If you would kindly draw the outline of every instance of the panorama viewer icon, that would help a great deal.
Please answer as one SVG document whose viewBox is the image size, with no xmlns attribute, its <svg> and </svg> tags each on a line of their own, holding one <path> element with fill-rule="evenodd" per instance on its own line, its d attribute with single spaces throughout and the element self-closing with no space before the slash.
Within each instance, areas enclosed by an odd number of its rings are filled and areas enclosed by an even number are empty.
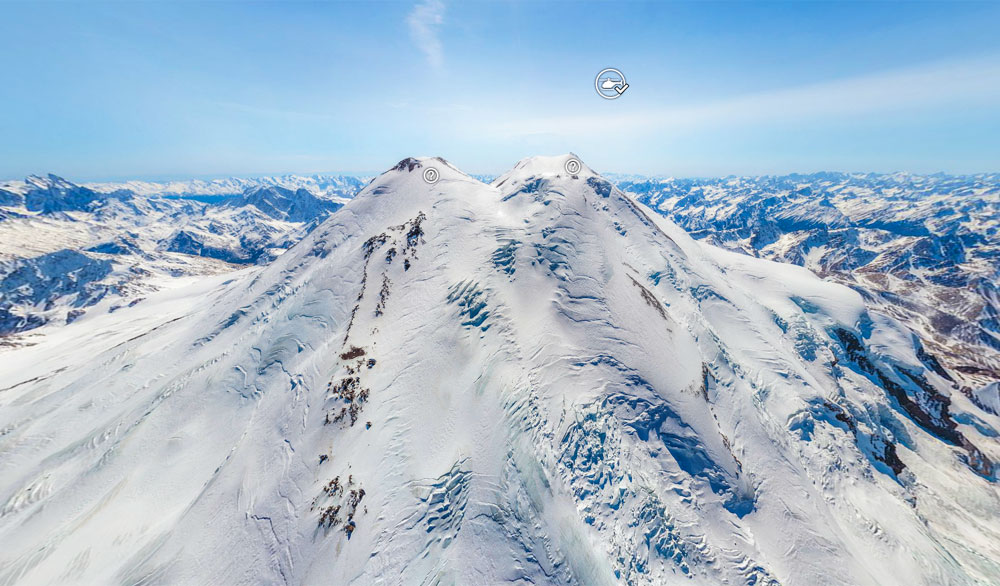
<svg viewBox="0 0 1000 586">
<path fill-rule="evenodd" d="M 611 100 L 619 97 L 627 90 L 629 86 L 624 75 L 620 70 L 613 68 L 605 68 L 598 73 L 595 79 L 595 88 L 598 94 L 603 98 Z"/>
</svg>

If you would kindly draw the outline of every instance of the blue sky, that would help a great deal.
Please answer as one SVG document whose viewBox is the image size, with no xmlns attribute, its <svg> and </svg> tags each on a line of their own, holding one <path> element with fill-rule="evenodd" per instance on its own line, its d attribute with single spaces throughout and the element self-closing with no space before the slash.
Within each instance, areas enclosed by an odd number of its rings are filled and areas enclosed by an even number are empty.
<svg viewBox="0 0 1000 586">
<path fill-rule="evenodd" d="M 574 152 L 597 170 L 687 176 L 825 171 L 1000 172 L 1000 3 L 936 2 L 551 2 L 421 0 L 417 2 L 0 2 L 0 179 L 50 171 L 78 180 L 383 170 L 407 155 L 441 155 L 468 172 L 499 173 L 526 155 Z M 624 70 L 631 87 L 620 100 L 601 100 L 593 90 L 594 74 L 609 65 Z"/>
</svg>

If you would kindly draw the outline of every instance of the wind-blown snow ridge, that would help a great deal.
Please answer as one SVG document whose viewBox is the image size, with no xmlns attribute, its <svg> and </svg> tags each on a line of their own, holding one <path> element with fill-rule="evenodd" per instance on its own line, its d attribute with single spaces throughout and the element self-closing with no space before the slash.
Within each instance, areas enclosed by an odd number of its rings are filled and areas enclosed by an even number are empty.
<svg viewBox="0 0 1000 586">
<path fill-rule="evenodd" d="M 976 402 L 958 391 L 950 374 L 903 324 L 867 309 L 860 294 L 801 268 L 740 255 L 699 242 L 586 167 L 571 176 L 564 156 L 526 159 L 487 186 L 437 158 L 409 158 L 372 180 L 356 197 L 271 263 L 151 296 L 141 305 L 64 326 L 33 346 L 7 351 L 0 373 L 0 584 L 68 583 L 601 584 L 987 584 L 1000 579 L 1000 494 L 997 489 L 1000 420 L 986 395 Z M 434 185 L 421 177 L 428 164 L 442 172 Z"/>
</svg>

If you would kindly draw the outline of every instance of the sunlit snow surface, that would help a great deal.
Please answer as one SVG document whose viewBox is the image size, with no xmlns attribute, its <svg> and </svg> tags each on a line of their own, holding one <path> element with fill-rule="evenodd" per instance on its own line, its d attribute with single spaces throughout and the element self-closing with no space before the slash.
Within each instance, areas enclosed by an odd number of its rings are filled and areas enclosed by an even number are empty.
<svg viewBox="0 0 1000 586">
<path fill-rule="evenodd" d="M 893 319 L 868 312 L 858 293 L 799 268 L 728 252 L 697 241 L 587 169 L 568 176 L 564 157 L 527 159 L 487 186 L 436 159 L 407 159 L 383 175 L 277 260 L 151 295 L 143 303 L 110 314 L 94 312 L 46 334 L 34 345 L 0 352 L 0 584 L 992 584 L 1000 582 L 1000 499 L 993 462 L 1000 459 L 1000 418 L 957 391 L 915 337 Z M 421 179 L 428 164 L 442 172 L 433 186 Z"/>
</svg>

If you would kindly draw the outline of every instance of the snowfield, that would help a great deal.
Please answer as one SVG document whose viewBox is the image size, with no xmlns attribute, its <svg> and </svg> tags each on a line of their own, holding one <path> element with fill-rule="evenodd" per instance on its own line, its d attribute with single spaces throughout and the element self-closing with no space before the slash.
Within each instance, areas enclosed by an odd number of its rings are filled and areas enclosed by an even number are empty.
<svg viewBox="0 0 1000 586">
<path fill-rule="evenodd" d="M 149 294 L 142 303 L 109 312 L 88 312 L 65 326 L 48 328 L 32 345 L 0 350 L 0 584 L 563 584 L 926 585 L 1000 584 L 1000 450 L 996 384 L 969 396 L 911 328 L 886 314 L 870 311 L 858 291 L 820 278 L 806 268 L 755 258 L 702 243 L 586 167 L 569 176 L 565 156 L 529 158 L 486 185 L 437 158 L 406 159 L 368 184 L 361 192 L 276 259 Z M 435 185 L 421 179 L 428 165 L 441 171 Z"/>
</svg>

